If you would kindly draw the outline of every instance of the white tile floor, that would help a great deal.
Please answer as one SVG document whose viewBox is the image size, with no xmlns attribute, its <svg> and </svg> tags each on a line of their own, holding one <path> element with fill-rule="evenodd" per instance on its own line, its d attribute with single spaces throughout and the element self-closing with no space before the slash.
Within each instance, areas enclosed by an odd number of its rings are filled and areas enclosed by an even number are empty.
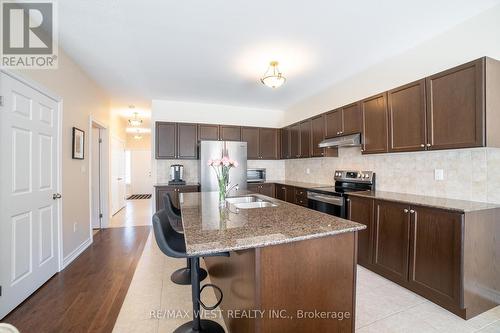
<svg viewBox="0 0 500 333">
<path fill-rule="evenodd" d="M 466 332 L 496 333 L 500 332 L 500 306 L 467 321 L 460 318 L 417 295 L 361 267 L 358 267 L 357 305 L 356 314 L 356 333 L 405 333 L 416 332 L 420 333 L 449 332 L 457 333 Z M 113 332 L 123 333 L 128 332 L 148 333 L 165 332 L 170 332 L 190 318 L 170 319 L 157 319 L 151 318 L 151 311 L 172 309 L 181 310 L 191 310 L 190 286 L 179 286 L 172 283 L 169 278 L 171 273 L 185 264 L 184 260 L 172 259 L 164 256 L 157 247 L 151 233 L 138 266 Z M 205 294 L 207 303 L 211 304 L 216 299 L 211 292 Z M 217 320 L 223 325 L 223 320 Z"/>
</svg>

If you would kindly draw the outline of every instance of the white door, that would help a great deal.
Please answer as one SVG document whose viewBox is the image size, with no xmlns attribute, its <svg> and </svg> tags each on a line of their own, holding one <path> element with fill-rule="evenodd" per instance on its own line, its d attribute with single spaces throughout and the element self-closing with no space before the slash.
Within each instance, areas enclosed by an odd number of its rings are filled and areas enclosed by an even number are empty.
<svg viewBox="0 0 500 333">
<path fill-rule="evenodd" d="M 97 127 L 92 127 L 91 158 L 92 162 L 91 169 L 91 189 L 92 193 L 91 210 L 92 228 L 96 229 L 101 228 L 102 210 L 102 197 L 101 193 L 102 189 L 101 182 L 101 170 L 102 172 L 101 161 L 102 154 L 101 145 L 102 141 L 101 136 L 101 129 Z"/>
<path fill-rule="evenodd" d="M 151 175 L 151 150 L 131 150 L 131 194 L 152 194 L 153 188 L 152 180 Z"/>
<path fill-rule="evenodd" d="M 116 214 L 117 212 L 125 206 L 125 149 L 124 142 L 118 139 L 113 137 L 111 141 L 112 156 L 111 165 L 112 163 L 111 170 L 112 168 L 111 177 L 111 197 L 112 207 L 111 211 L 112 215 Z"/>
<path fill-rule="evenodd" d="M 0 108 L 0 153 L 2 157 L 0 165 L 0 284 L 3 290 L 0 299 L 0 319 L 18 305 L 58 271 L 59 259 L 59 206 L 62 202 L 56 197 L 60 187 L 58 171 L 60 167 L 59 132 L 59 103 L 54 100 L 5 73 L 0 73 L 0 94 L 3 98 L 3 104 Z"/>
</svg>

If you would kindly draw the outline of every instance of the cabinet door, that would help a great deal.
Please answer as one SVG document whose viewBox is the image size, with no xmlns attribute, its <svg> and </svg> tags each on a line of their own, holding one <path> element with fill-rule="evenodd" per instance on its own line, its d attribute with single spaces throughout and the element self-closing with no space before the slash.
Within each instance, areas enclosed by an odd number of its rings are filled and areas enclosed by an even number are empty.
<svg viewBox="0 0 500 333">
<path fill-rule="evenodd" d="M 281 157 L 282 159 L 286 159 L 290 158 L 290 127 L 286 127 L 281 130 Z"/>
<path fill-rule="evenodd" d="M 198 140 L 219 140 L 219 125 L 198 124 Z"/>
<path fill-rule="evenodd" d="M 275 195 L 275 184 L 271 183 L 260 184 L 260 193 L 266 196 L 273 197 L 274 199 Z"/>
<path fill-rule="evenodd" d="M 177 192 L 174 187 L 170 186 L 163 186 L 161 187 L 156 187 L 156 209 L 157 211 L 163 209 L 164 207 L 163 197 L 166 193 L 170 193 L 174 206 L 178 207 L 178 199 Z"/>
<path fill-rule="evenodd" d="M 291 186 L 286 186 L 286 201 L 290 203 L 294 203 L 295 205 L 296 201 L 295 188 Z"/>
<path fill-rule="evenodd" d="M 388 151 L 388 116 L 386 98 L 386 93 L 378 95 L 362 101 L 361 104 L 363 120 L 363 153 L 384 153 Z"/>
<path fill-rule="evenodd" d="M 350 134 L 361 133 L 362 129 L 362 118 L 360 106 L 359 102 L 357 102 L 352 104 L 342 107 L 342 118 L 343 122 L 342 131 L 342 135 L 346 135 Z"/>
<path fill-rule="evenodd" d="M 287 195 L 287 187 L 284 185 L 280 184 L 276 184 L 275 187 L 276 198 L 283 201 L 286 201 Z"/>
<path fill-rule="evenodd" d="M 225 141 L 241 141 L 241 127 L 237 126 L 235 126 L 221 125 L 219 131 L 220 129 L 220 140 Z"/>
<path fill-rule="evenodd" d="M 258 159 L 260 158 L 259 147 L 259 128 L 253 127 L 242 127 L 241 130 L 241 141 L 247 142 L 247 158 L 250 159 Z"/>
<path fill-rule="evenodd" d="M 261 159 L 272 160 L 278 158 L 278 130 L 273 128 L 260 128 L 259 133 L 259 147 L 260 155 Z"/>
<path fill-rule="evenodd" d="M 421 80 L 392 90 L 388 92 L 389 130 L 389 151 L 394 152 L 412 151 L 425 150 L 426 142 L 426 114 L 425 91 L 425 80 Z"/>
<path fill-rule="evenodd" d="M 290 154 L 291 158 L 296 158 L 300 157 L 300 124 L 296 124 L 291 126 L 290 127 Z"/>
<path fill-rule="evenodd" d="M 176 147 L 177 141 L 177 137 L 176 132 L 177 128 L 176 123 L 157 122 L 156 125 L 155 141 L 156 155 L 156 159 L 175 159 L 177 155 Z"/>
<path fill-rule="evenodd" d="M 179 123 L 177 131 L 178 135 L 178 147 L 177 158 L 184 159 L 197 159 L 198 155 L 197 124 L 191 124 Z"/>
<path fill-rule="evenodd" d="M 310 157 L 311 135 L 311 124 L 310 120 L 307 120 L 300 123 L 300 151 L 299 155 L 303 158 Z"/>
<path fill-rule="evenodd" d="M 367 226 L 367 228 L 358 232 L 358 264 L 362 265 L 366 267 L 370 267 L 372 260 L 373 238 L 373 232 L 374 200 L 372 199 L 352 196 L 347 199 L 348 205 L 348 210 L 347 214 L 349 220 L 363 224 Z"/>
<path fill-rule="evenodd" d="M 408 275 L 409 237 L 409 223 L 410 221 L 409 206 L 402 204 L 376 200 L 375 203 L 374 238 L 373 270 L 390 279 L 397 282 L 406 283 Z"/>
<path fill-rule="evenodd" d="M 324 148 L 319 148 L 318 146 L 320 142 L 324 140 L 325 136 L 325 124 L 324 115 L 320 115 L 312 118 L 311 121 L 311 142 L 312 140 L 311 155 L 313 157 L 320 157 L 324 156 Z"/>
<path fill-rule="evenodd" d="M 327 113 L 325 114 L 326 128 L 326 135 L 325 133 L 326 138 L 329 138 L 338 136 L 342 135 L 343 128 L 342 127 L 342 111 L 343 110 L 339 109 Z"/>
<path fill-rule="evenodd" d="M 410 261 L 409 280 L 410 286 L 432 300 L 460 307 L 461 293 L 462 287 L 460 278 L 462 269 L 461 260 L 462 237 L 464 225 L 464 216 L 460 213 L 437 209 L 414 206 L 411 211 L 411 222 Z"/>
<path fill-rule="evenodd" d="M 465 64 L 432 76 L 426 79 L 427 99 L 427 120 L 429 149 L 442 149 L 476 147 L 485 145 L 484 134 L 485 93 L 484 80 L 484 70 L 485 66 L 484 59 L 479 60 Z"/>
<path fill-rule="evenodd" d="M 260 185 L 261 184 L 251 183 L 247 183 L 247 190 L 252 192 L 259 193 Z"/>
</svg>

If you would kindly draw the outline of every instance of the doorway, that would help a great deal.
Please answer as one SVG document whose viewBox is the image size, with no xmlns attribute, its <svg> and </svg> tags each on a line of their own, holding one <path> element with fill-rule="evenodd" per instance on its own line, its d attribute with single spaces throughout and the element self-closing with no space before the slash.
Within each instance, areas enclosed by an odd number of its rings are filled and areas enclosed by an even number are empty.
<svg viewBox="0 0 500 333">
<path fill-rule="evenodd" d="M 125 143 L 120 139 L 112 136 L 111 141 L 111 154 L 112 158 L 111 173 L 111 215 L 114 215 L 118 212 L 125 207 L 126 186 L 125 185 Z"/>
<path fill-rule="evenodd" d="M 102 177 L 103 172 L 102 163 L 102 155 L 103 150 L 102 148 L 104 129 L 95 122 L 93 120 L 91 130 L 91 202 L 91 226 L 93 230 L 102 229 L 102 220 L 104 216 L 103 212 Z"/>
</svg>

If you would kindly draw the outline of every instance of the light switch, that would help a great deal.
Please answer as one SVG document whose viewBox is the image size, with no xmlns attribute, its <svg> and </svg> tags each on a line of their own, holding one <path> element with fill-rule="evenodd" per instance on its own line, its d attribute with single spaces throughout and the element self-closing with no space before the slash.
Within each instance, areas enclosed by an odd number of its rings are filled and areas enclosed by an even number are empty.
<svg viewBox="0 0 500 333">
<path fill-rule="evenodd" d="M 306 174 L 310 174 L 310 168 L 306 168 Z"/>
<path fill-rule="evenodd" d="M 435 169 L 435 179 L 436 181 L 440 181 L 444 180 L 444 170 L 442 169 Z"/>
</svg>

